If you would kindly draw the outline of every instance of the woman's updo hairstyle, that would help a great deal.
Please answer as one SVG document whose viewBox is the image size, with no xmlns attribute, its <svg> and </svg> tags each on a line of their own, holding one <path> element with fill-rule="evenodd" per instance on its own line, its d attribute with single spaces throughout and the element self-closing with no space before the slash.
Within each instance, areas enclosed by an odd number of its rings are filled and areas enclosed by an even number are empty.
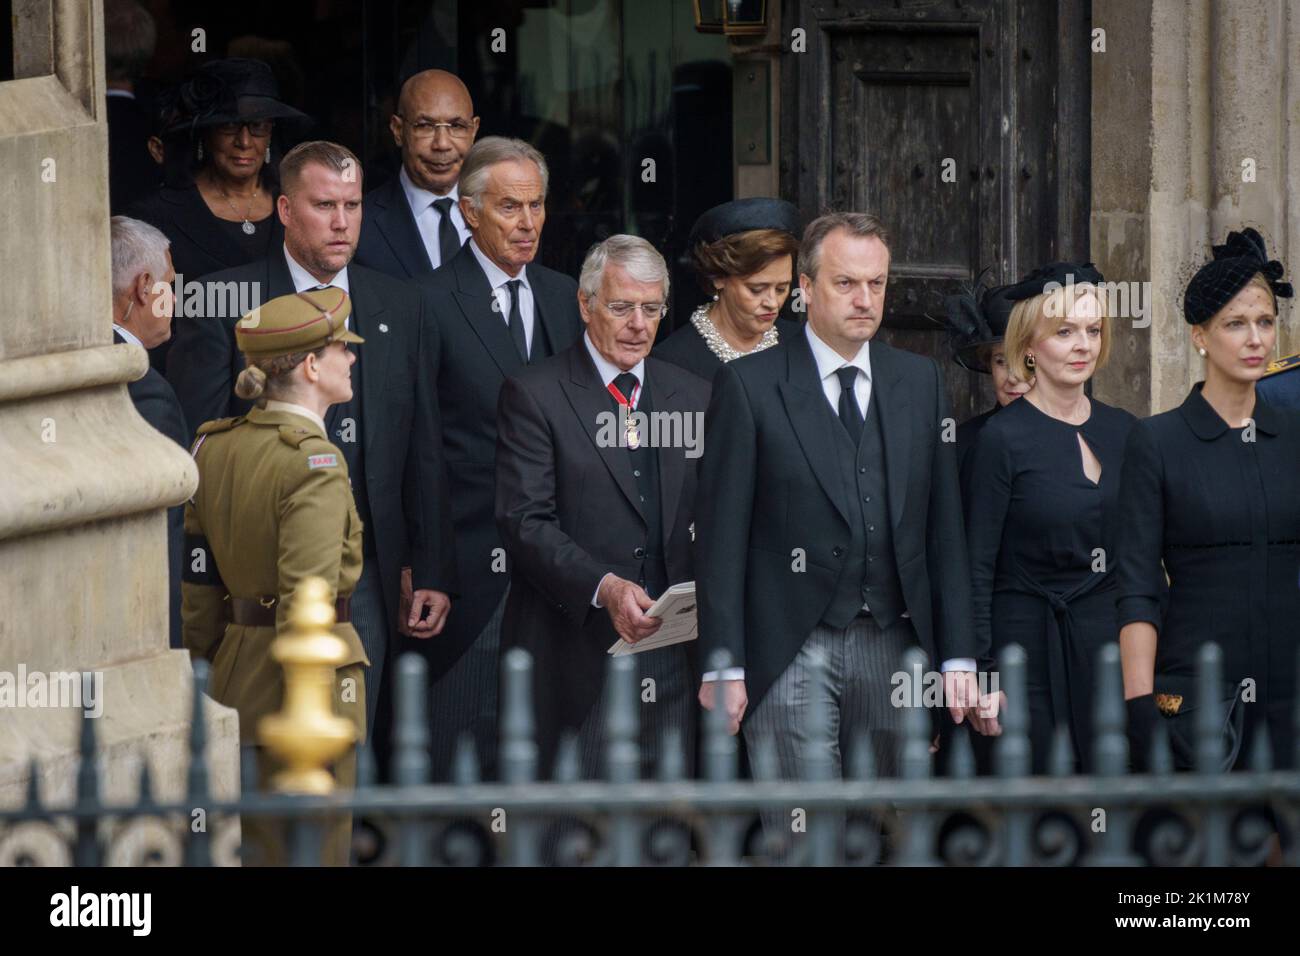
<svg viewBox="0 0 1300 956">
<path fill-rule="evenodd" d="M 243 400 L 255 400 L 257 405 L 264 408 L 267 401 L 277 399 L 293 389 L 289 379 L 294 369 L 307 359 L 307 355 L 323 356 L 326 346 L 317 349 L 262 359 L 251 359 L 245 354 L 246 366 L 237 377 L 234 389 L 236 395 Z"/>
</svg>

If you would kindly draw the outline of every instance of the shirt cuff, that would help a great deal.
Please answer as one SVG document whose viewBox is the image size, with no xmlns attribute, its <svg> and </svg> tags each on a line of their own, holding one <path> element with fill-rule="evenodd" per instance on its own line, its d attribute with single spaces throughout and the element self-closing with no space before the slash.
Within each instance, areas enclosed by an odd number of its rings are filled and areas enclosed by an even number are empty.
<svg viewBox="0 0 1300 956">
<path fill-rule="evenodd" d="M 744 680 L 745 670 L 743 667 L 731 667 L 718 671 L 710 671 L 703 674 L 702 678 L 702 682 L 728 681 Z"/>
<path fill-rule="evenodd" d="M 612 572 L 608 572 L 604 575 L 603 575 L 598 583 L 591 600 L 591 605 L 598 609 L 603 607 L 599 602 L 598 597 L 601 585 L 603 585 L 604 580 L 612 574 Z"/>
<path fill-rule="evenodd" d="M 976 660 L 972 658 L 953 658 L 944 661 L 941 666 L 941 672 L 946 673 L 952 671 L 969 671 L 973 672 L 977 670 Z"/>
</svg>

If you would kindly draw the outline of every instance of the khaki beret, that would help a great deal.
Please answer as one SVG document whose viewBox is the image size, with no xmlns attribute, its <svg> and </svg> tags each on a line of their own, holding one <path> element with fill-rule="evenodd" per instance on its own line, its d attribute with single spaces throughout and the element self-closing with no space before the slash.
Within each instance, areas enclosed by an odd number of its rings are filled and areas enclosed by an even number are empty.
<svg viewBox="0 0 1300 956">
<path fill-rule="evenodd" d="M 351 311 L 350 297 L 336 286 L 325 289 L 302 292 L 274 298 L 244 316 L 236 325 L 236 339 L 239 350 L 251 358 L 265 359 L 317 349 L 336 341 L 362 344 L 364 339 L 347 329 L 346 321 Z"/>
</svg>

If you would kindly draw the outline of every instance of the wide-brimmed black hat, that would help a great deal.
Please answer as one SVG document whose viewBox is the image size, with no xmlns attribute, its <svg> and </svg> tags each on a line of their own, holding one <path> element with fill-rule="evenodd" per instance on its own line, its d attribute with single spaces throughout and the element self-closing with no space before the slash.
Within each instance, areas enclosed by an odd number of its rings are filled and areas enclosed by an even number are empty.
<svg viewBox="0 0 1300 956">
<path fill-rule="evenodd" d="M 177 90 L 176 106 L 177 116 L 168 132 L 194 131 L 226 123 L 271 120 L 309 122 L 310 117 L 280 100 L 278 84 L 270 67 L 263 61 L 245 58 L 226 58 L 207 62 Z"/>
<path fill-rule="evenodd" d="M 1049 291 L 1048 287 L 1063 288 L 1072 285 L 1086 284 L 1097 285 L 1104 281 L 1102 274 L 1096 269 L 1093 263 L 1055 262 L 1034 269 L 1017 283 L 1006 287 L 1004 294 L 1005 298 L 1013 302 L 1029 299 Z"/>
<path fill-rule="evenodd" d="M 798 208 L 788 201 L 766 197 L 753 197 L 730 201 L 714 207 L 702 214 L 693 226 L 688 239 L 688 249 L 699 243 L 711 243 L 732 234 L 761 229 L 773 229 L 787 232 L 799 239 L 802 233 L 802 221 Z"/>
<path fill-rule="evenodd" d="M 1189 324 L 1196 325 L 1208 320 L 1228 303 L 1258 272 L 1263 274 L 1275 296 L 1289 299 L 1293 294 L 1292 284 L 1282 281 L 1285 269 L 1281 262 L 1269 259 L 1263 238 L 1255 229 L 1247 227 L 1240 232 L 1232 231 L 1224 244 L 1212 246 L 1213 258 L 1199 269 L 1189 283 L 1184 295 L 1184 317 Z"/>
<path fill-rule="evenodd" d="M 945 320 L 954 362 L 967 369 L 987 374 L 991 371 L 981 352 L 986 347 L 996 345 L 1003 340 L 1014 303 L 1004 295 L 1011 285 L 991 286 L 985 284 L 992 270 L 985 270 L 975 281 L 973 285 L 945 298 Z"/>
</svg>

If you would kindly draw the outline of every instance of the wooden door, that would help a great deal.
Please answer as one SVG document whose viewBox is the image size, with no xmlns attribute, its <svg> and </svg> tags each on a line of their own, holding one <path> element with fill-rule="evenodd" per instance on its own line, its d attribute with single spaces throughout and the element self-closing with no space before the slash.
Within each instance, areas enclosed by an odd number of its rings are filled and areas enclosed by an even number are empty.
<svg viewBox="0 0 1300 956">
<path fill-rule="evenodd" d="M 941 321 L 944 298 L 991 266 L 995 281 L 1011 281 L 1041 262 L 1088 256 L 1090 16 L 1087 0 L 845 0 L 835 4 L 790 0 L 783 4 L 782 191 L 810 218 L 830 209 L 869 211 L 882 219 L 890 232 L 892 264 L 882 339 L 942 360 L 956 417 L 960 421 L 992 405 L 989 377 L 968 372 L 951 362 Z M 790 39 L 794 30 L 805 29 L 806 53 L 791 52 Z"/>
</svg>

